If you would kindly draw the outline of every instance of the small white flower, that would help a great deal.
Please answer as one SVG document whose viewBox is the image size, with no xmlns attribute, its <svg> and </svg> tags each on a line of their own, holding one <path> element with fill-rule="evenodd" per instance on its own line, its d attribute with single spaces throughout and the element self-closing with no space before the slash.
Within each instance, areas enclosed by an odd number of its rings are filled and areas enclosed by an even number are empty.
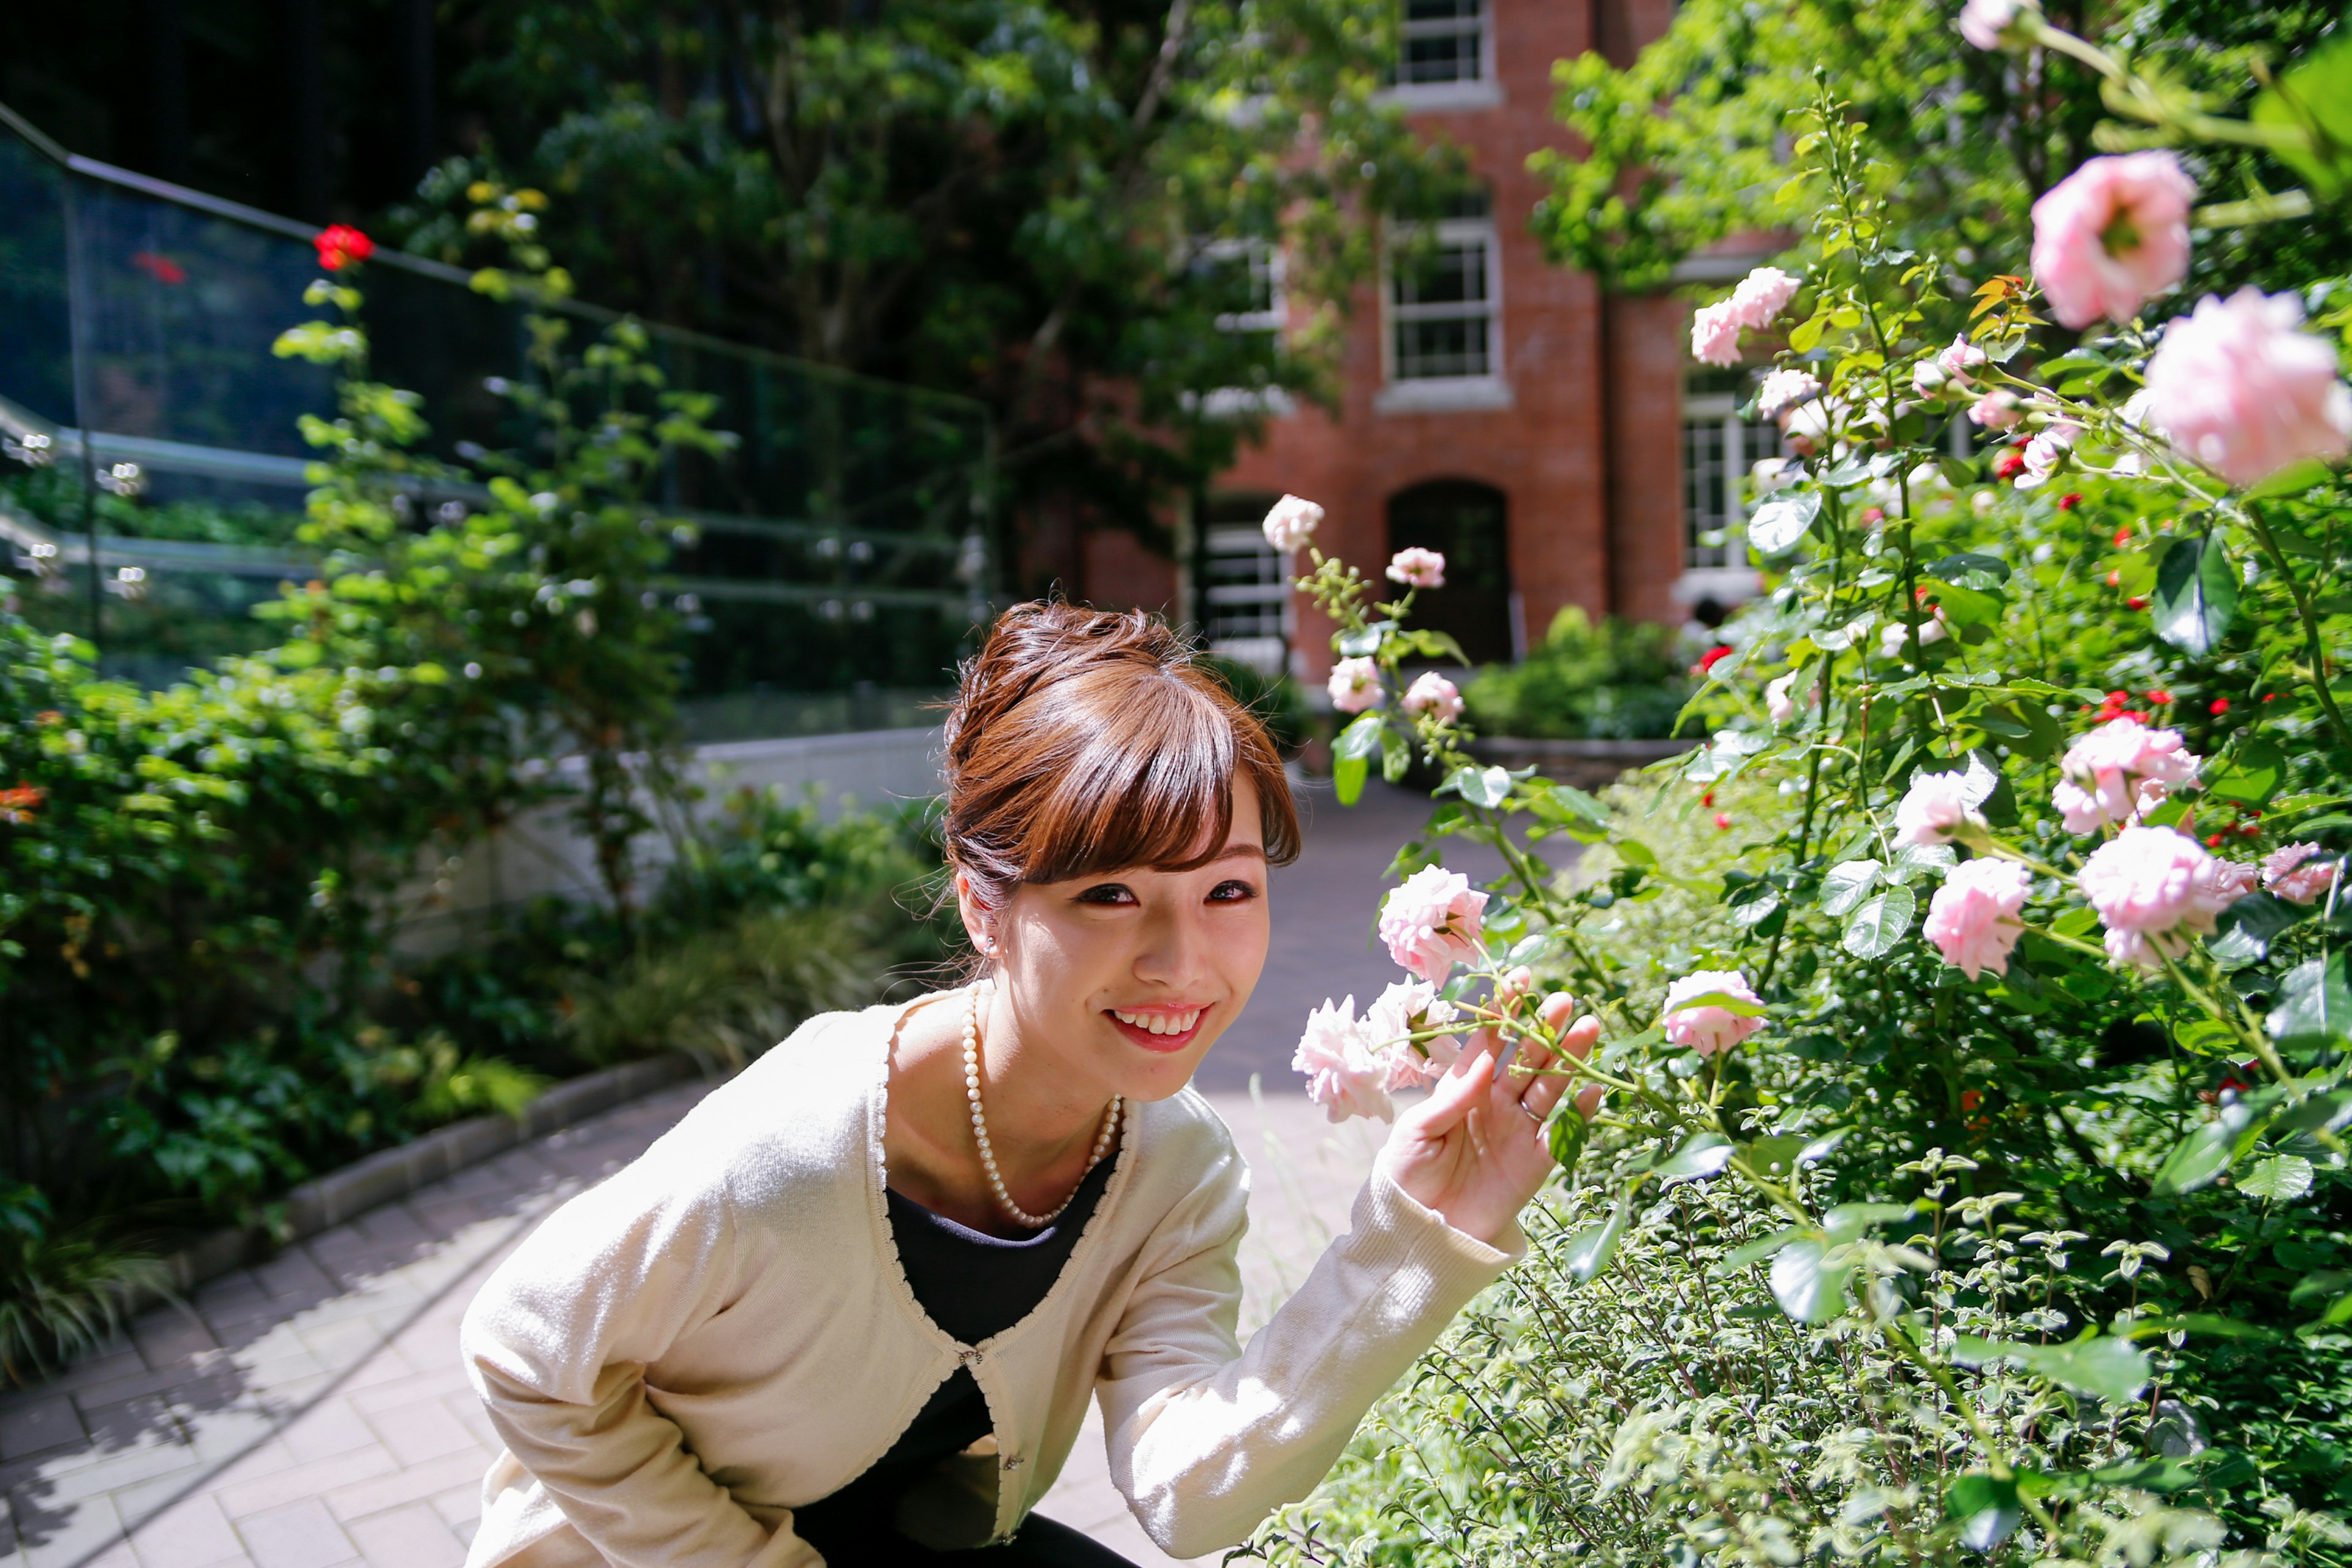
<svg viewBox="0 0 2352 1568">
<path fill-rule="evenodd" d="M 1325 508 L 1294 495 L 1286 494 L 1269 511 L 1263 524 L 1263 531 L 1269 543 L 1279 552 L 1287 555 L 1307 545 L 1325 515 Z"/>
</svg>

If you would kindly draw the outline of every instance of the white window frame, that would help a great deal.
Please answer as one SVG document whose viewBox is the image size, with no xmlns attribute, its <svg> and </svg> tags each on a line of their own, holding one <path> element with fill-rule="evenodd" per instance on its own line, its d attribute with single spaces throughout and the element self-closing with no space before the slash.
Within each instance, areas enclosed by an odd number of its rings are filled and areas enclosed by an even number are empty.
<svg viewBox="0 0 2352 1568">
<path fill-rule="evenodd" d="M 1213 262 L 1239 263 L 1248 268 L 1254 279 L 1262 274 L 1268 286 L 1269 303 L 1265 310 L 1220 313 L 1214 321 L 1218 330 L 1235 332 L 1280 331 L 1286 326 L 1286 271 L 1285 251 L 1272 240 L 1257 237 L 1212 239 L 1200 247 L 1199 256 Z"/>
<path fill-rule="evenodd" d="M 1204 553 L 1211 559 L 1256 559 L 1262 576 L 1271 563 L 1272 580 L 1251 583 L 1204 583 L 1202 597 L 1213 611 L 1254 611 L 1260 624 L 1256 631 L 1248 636 L 1212 637 L 1211 651 L 1234 658 L 1271 674 L 1282 672 L 1296 629 L 1295 602 L 1287 567 L 1256 525 L 1245 524 L 1218 524 L 1207 530 Z M 1268 609 L 1274 610 L 1274 630 L 1265 627 Z"/>
<path fill-rule="evenodd" d="M 1495 0 L 1477 0 L 1475 16 L 1412 21 L 1402 16 L 1403 0 L 1400 0 L 1398 79 L 1382 95 L 1410 111 L 1492 108 L 1504 100 L 1496 78 L 1496 22 Z M 1412 38 L 1464 35 L 1475 31 L 1477 47 L 1469 55 L 1475 76 L 1412 82 L 1405 79 L 1405 46 Z"/>
<path fill-rule="evenodd" d="M 1375 406 L 1383 413 L 1508 407 L 1511 400 L 1504 357 L 1504 305 L 1499 230 L 1491 214 L 1481 217 L 1450 218 L 1426 224 L 1391 225 L 1381 276 L 1382 386 Z M 1450 375 L 1400 376 L 1397 348 L 1398 328 L 1415 320 L 1470 320 L 1475 312 L 1457 305 L 1401 305 L 1397 300 L 1397 262 L 1426 235 L 1439 248 L 1476 244 L 1484 248 L 1487 364 L 1485 371 Z"/>
<path fill-rule="evenodd" d="M 1779 454 L 1777 441 L 1768 441 L 1737 412 L 1743 399 L 1733 393 L 1686 394 L 1683 401 L 1681 447 L 1685 515 L 1684 521 L 1684 570 L 1675 587 L 1675 599 L 1686 605 L 1709 596 L 1727 605 L 1753 595 L 1759 586 L 1759 577 L 1748 553 L 1743 530 L 1748 513 L 1745 489 L 1754 461 Z M 1724 513 L 1719 519 L 1702 518 L 1692 502 L 1700 488 L 1689 466 L 1692 429 L 1700 426 L 1719 427 L 1722 444 Z M 1718 527 L 1727 536 L 1721 547 L 1701 545 L 1698 536 Z M 1700 564 L 1700 552 L 1720 548 L 1723 560 Z"/>
</svg>

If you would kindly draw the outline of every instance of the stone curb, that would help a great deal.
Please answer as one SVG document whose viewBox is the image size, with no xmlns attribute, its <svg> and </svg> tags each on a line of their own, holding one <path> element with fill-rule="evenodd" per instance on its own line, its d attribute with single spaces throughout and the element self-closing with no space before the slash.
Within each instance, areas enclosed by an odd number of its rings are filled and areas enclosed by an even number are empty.
<svg viewBox="0 0 2352 1568">
<path fill-rule="evenodd" d="M 231 1227 L 211 1233 L 162 1260 L 175 1289 L 184 1292 L 246 1263 L 257 1252 L 305 1239 L 531 1139 L 568 1126 L 701 1070 L 694 1057 L 671 1053 L 640 1061 L 625 1063 L 554 1085 L 526 1106 L 520 1120 L 493 1114 L 446 1125 L 406 1144 L 379 1152 L 290 1191 L 282 1201 L 284 1225 L 268 1233 L 257 1228 Z M 122 1304 L 126 1320 L 159 1298 L 142 1291 Z"/>
</svg>

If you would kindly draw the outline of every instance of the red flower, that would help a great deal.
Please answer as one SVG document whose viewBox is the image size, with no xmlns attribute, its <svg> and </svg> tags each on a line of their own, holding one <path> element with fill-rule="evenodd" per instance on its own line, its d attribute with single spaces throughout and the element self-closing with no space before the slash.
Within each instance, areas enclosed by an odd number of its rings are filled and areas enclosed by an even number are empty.
<svg viewBox="0 0 2352 1568">
<path fill-rule="evenodd" d="M 2258 823 L 2250 820 L 2239 824 L 2237 830 L 2242 837 L 2259 837 L 2262 830 Z"/>
<path fill-rule="evenodd" d="M 2130 537 L 2130 524 L 2126 524 L 2118 528 L 2113 538 L 2114 547 L 2122 548 L 2126 544 Z"/>
<path fill-rule="evenodd" d="M 2119 569 L 2109 572 L 2106 580 L 2106 584 L 2110 586 L 2120 586 L 2120 575 Z"/>
<path fill-rule="evenodd" d="M 1864 510 L 1859 518 L 1865 525 L 1875 526 L 1884 522 L 1886 516 L 1881 508 L 1871 507 Z"/>
<path fill-rule="evenodd" d="M 34 814 L 45 801 L 45 790 L 38 786 L 21 785 L 0 793 L 0 822 L 11 825 L 26 825 L 32 821 Z"/>
<path fill-rule="evenodd" d="M 2231 705 L 2231 700 L 2224 698 L 2217 698 L 2209 704 L 2209 712 L 2217 716 L 2225 714 L 2229 711 Z"/>
<path fill-rule="evenodd" d="M 2126 606 L 2135 611 L 2145 610 L 2147 606 L 2148 601 L 2145 596 L 2134 595 L 2126 599 Z"/>
<path fill-rule="evenodd" d="M 1717 829 L 1728 829 L 1732 824 L 1732 820 L 1728 815 L 1717 812 L 1713 818 Z"/>
<path fill-rule="evenodd" d="M 1980 1091 L 1971 1089 L 1963 1090 L 1959 1098 L 1960 1108 L 1967 1112 L 1972 1112 L 1981 1106 L 1983 1098 Z"/>
<path fill-rule="evenodd" d="M 2263 700 L 2265 704 L 2275 700 L 2277 697 L 2277 693 L 2273 693 L 2264 695 Z"/>
<path fill-rule="evenodd" d="M 328 271 L 338 271 L 348 266 L 364 262 L 373 256 L 375 247 L 372 239 L 362 232 L 349 226 L 336 224 L 320 232 L 314 238 L 320 267 Z"/>
<path fill-rule="evenodd" d="M 131 256 L 131 264 L 146 272 L 159 283 L 168 286 L 176 286 L 185 283 L 188 276 L 184 268 L 169 258 L 152 252 L 142 251 Z"/>
<path fill-rule="evenodd" d="M 2009 480 L 2022 471 L 2025 466 L 2025 459 L 2021 451 L 2015 447 L 2002 449 L 1994 459 L 1993 469 L 1996 479 Z"/>
<path fill-rule="evenodd" d="M 1702 805 L 1708 807 L 1713 807 L 1715 801 L 1715 792 L 1711 788 L 1703 794 Z"/>
<path fill-rule="evenodd" d="M 1718 645 L 1706 651 L 1693 668 L 1693 673 L 1702 676 L 1708 674 L 1716 664 L 1734 651 L 1728 645 Z"/>
<path fill-rule="evenodd" d="M 54 726 L 63 722 L 64 716 L 59 710 L 46 710 L 37 711 L 36 715 L 37 721 L 45 726 Z"/>
<path fill-rule="evenodd" d="M 2173 700 L 2171 694 L 2168 691 L 2161 689 L 2151 689 L 2147 694 L 2149 701 L 2158 704 L 2169 704 Z"/>
<path fill-rule="evenodd" d="M 2225 834 L 2216 833 L 2208 837 L 2206 843 L 2209 847 L 2217 848 L 2224 842 Z"/>
<path fill-rule="evenodd" d="M 2060 497 L 2056 504 L 2061 511 L 2072 511 L 2080 506 L 2084 498 L 2079 493 L 2070 492 Z"/>
</svg>

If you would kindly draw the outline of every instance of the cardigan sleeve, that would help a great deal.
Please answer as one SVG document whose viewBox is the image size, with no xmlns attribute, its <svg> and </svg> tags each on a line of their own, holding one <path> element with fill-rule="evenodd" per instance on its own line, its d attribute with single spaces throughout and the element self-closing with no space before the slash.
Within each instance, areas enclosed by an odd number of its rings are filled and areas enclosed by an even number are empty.
<svg viewBox="0 0 2352 1568">
<path fill-rule="evenodd" d="M 724 1184 L 696 1185 L 654 1161 L 642 1160 L 560 1208 L 493 1273 L 469 1308 L 460 1333 L 463 1359 L 496 1429 L 517 1462 L 539 1482 L 566 1521 L 615 1568 L 815 1568 L 823 1560 L 786 1525 L 771 1531 L 703 1471 L 678 1428 L 647 1399 L 643 1373 L 680 1338 L 722 1309 L 734 1294 L 735 1226 Z"/>
<path fill-rule="evenodd" d="M 1246 1224 L 1247 1182 L 1231 1148 L 1187 1205 L 1191 1213 L 1140 1282 L 1107 1348 L 1099 1388 L 1112 1477 L 1152 1539 L 1173 1556 L 1191 1557 L 1239 1543 L 1273 1508 L 1305 1498 L 1329 1470 L 1366 1412 L 1473 1298 L 1526 1250 L 1515 1226 L 1503 1251 L 1454 1229 L 1376 1168 L 1354 1203 L 1349 1232 L 1324 1252 L 1302 1287 L 1242 1349 L 1234 1335 L 1241 1289 L 1236 1251 Z"/>
</svg>

